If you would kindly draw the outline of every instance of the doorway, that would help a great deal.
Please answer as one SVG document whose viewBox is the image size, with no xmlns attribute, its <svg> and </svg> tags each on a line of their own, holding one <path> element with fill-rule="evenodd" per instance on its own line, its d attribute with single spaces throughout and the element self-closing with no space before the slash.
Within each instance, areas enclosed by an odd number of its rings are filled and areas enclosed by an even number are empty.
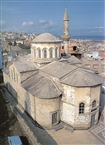
<svg viewBox="0 0 105 145">
<path fill-rule="evenodd" d="M 56 112 L 52 114 L 52 125 L 56 124 L 58 121 L 57 112 Z"/>
<path fill-rule="evenodd" d="M 94 126 L 95 118 L 95 114 L 91 116 L 91 126 Z"/>
</svg>

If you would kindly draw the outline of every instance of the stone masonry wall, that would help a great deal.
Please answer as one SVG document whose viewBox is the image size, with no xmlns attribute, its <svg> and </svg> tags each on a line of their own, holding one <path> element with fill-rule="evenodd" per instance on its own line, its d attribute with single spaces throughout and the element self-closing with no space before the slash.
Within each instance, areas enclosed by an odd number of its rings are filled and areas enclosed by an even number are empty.
<svg viewBox="0 0 105 145">
<path fill-rule="evenodd" d="M 58 123 L 60 119 L 59 116 L 60 102 L 60 98 L 50 99 L 44 99 L 36 98 L 35 103 L 36 101 L 36 106 L 35 104 L 36 108 L 36 121 L 42 126 L 49 129 L 53 126 L 52 123 L 52 114 L 56 112 L 58 113 L 57 117 L 57 121 L 56 125 Z"/>
<path fill-rule="evenodd" d="M 9 91 L 13 96 L 17 102 L 17 103 L 21 105 L 26 112 L 35 120 L 35 97 L 33 96 L 23 88 L 22 87 L 21 85 L 15 82 L 5 73 L 3 73 L 4 79 L 4 81 Z"/>
<path fill-rule="evenodd" d="M 20 83 L 24 81 L 31 76 L 37 73 L 39 71 L 32 71 L 21 73 L 20 74 L 16 67 L 12 64 L 9 68 L 10 78 L 16 82 L 20 84 Z"/>
<path fill-rule="evenodd" d="M 64 93 L 62 98 L 61 109 L 61 120 L 66 123 L 74 127 L 75 128 L 82 129 L 86 129 L 90 127 L 91 125 L 91 117 L 94 113 L 95 115 L 95 121 L 94 123 L 95 125 L 98 120 L 99 105 L 100 91 L 100 84 L 99 86 L 91 87 L 77 87 L 79 88 L 69 86 L 67 85 L 62 85 L 64 90 Z M 79 113 L 79 104 L 83 102 L 85 104 L 84 109 L 84 113 L 80 114 Z M 95 99 L 96 103 L 96 105 L 93 109 L 95 108 L 96 109 L 92 112 L 92 103 Z"/>
</svg>

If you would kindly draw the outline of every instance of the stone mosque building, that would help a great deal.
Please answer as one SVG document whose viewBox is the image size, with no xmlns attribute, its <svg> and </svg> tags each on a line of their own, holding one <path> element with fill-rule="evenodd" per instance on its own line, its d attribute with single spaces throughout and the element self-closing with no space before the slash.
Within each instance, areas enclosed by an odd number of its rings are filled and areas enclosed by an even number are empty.
<svg viewBox="0 0 105 145">
<path fill-rule="evenodd" d="M 7 68 L 3 70 L 4 80 L 6 86 L 15 99 L 18 105 L 20 105 L 23 111 L 27 114 L 35 121 L 40 125 L 45 128 L 49 129 L 54 128 L 58 123 L 62 122 L 76 129 L 87 129 L 94 125 L 98 122 L 99 111 L 100 101 L 100 90 L 103 79 L 92 71 L 81 67 L 77 64 L 81 63 L 80 60 L 76 60 L 74 56 L 72 60 L 71 57 L 61 58 L 60 50 L 62 41 L 49 33 L 44 33 L 37 36 L 31 43 L 31 54 L 25 56 L 20 58 Z M 62 37 L 64 44 L 65 53 L 67 50 L 68 44 L 70 37 L 68 31 L 68 24 L 69 20 L 67 10 L 67 8 L 64 15 L 64 34 Z"/>
</svg>

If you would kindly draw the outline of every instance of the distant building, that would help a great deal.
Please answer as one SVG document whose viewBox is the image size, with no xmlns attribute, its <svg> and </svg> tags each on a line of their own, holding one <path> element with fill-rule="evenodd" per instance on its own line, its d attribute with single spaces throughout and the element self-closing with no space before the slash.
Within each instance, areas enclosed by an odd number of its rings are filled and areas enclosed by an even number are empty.
<svg viewBox="0 0 105 145">
<path fill-rule="evenodd" d="M 84 57 L 88 57 L 92 58 L 96 60 L 101 60 L 102 59 L 99 55 L 99 51 L 95 51 L 93 52 L 86 52 L 82 54 Z"/>
<path fill-rule="evenodd" d="M 0 68 L 1 70 L 3 66 L 2 65 L 2 51 L 1 42 L 0 45 Z"/>
<path fill-rule="evenodd" d="M 103 50 L 99 51 L 99 56 L 104 59 L 105 59 L 105 50 L 101 51 Z"/>
<path fill-rule="evenodd" d="M 23 44 L 27 46 L 30 46 L 30 42 L 32 41 L 29 40 L 24 40 Z"/>
<path fill-rule="evenodd" d="M 16 40 L 16 44 L 18 45 L 19 44 L 23 44 L 24 40 L 23 42 L 23 38 L 22 40 Z"/>
<path fill-rule="evenodd" d="M 70 44 L 68 46 L 68 51 L 67 52 L 68 56 L 71 56 L 72 55 L 78 58 L 79 59 L 81 59 L 82 55 L 82 53 L 78 45 L 78 44 L 75 43 L 77 42 L 70 42 Z M 64 46 L 62 46 L 60 50 L 63 57 L 66 53 L 65 52 Z"/>
<path fill-rule="evenodd" d="M 101 59 L 103 60 L 99 59 L 97 60 L 96 58 L 96 60 L 92 58 L 83 57 L 82 60 L 82 66 L 88 69 L 92 69 L 93 70 L 98 74 L 100 74 L 104 79 L 105 81 L 105 59 Z"/>
</svg>

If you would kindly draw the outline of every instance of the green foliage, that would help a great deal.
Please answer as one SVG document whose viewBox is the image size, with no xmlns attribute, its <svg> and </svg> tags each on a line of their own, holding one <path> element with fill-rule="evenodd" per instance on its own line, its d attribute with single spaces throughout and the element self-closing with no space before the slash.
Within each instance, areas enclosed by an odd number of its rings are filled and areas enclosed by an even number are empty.
<svg viewBox="0 0 105 145">
<path fill-rule="evenodd" d="M 19 43 L 19 45 L 18 46 L 23 49 L 30 49 L 30 46 L 27 46 L 23 44 Z"/>
<path fill-rule="evenodd" d="M 6 49 L 1 52 L 3 53 L 8 53 L 8 51 Z"/>
<path fill-rule="evenodd" d="M 14 42 L 14 46 L 18 45 L 17 44 L 15 40 Z"/>
<path fill-rule="evenodd" d="M 12 44 L 12 42 L 10 42 L 7 44 L 11 46 Z"/>
</svg>

